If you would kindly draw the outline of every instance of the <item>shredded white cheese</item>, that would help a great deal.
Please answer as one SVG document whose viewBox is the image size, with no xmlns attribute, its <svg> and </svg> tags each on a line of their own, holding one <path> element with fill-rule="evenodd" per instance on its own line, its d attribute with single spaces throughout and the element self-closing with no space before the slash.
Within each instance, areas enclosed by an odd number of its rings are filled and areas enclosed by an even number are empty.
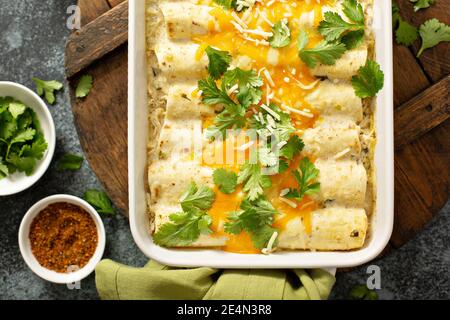
<svg viewBox="0 0 450 320">
<path fill-rule="evenodd" d="M 296 113 L 298 114 L 309 118 L 313 118 L 314 116 L 313 114 L 300 110 L 292 108 L 288 106 L 283 104 L 282 107 L 287 110 L 291 112 Z"/>
<path fill-rule="evenodd" d="M 285 144 L 286 146 L 287 142 L 287 141 L 282 141 L 278 143 L 277 146 L 280 150 Z"/>
<path fill-rule="evenodd" d="M 240 146 L 235 148 L 235 150 L 240 151 L 244 151 L 248 149 L 252 146 L 253 146 L 254 142 L 253 139 L 252 141 L 248 141 L 250 142 L 244 144 Z"/>
<path fill-rule="evenodd" d="M 261 104 L 261 108 L 268 112 L 271 115 L 277 120 L 280 121 L 281 119 L 280 115 L 279 115 L 274 111 L 270 108 L 264 104 Z"/>
<path fill-rule="evenodd" d="M 309 90 L 315 87 L 317 83 L 321 82 L 319 81 L 321 80 L 317 80 L 312 83 L 308 85 L 303 84 L 302 82 L 297 79 L 293 77 L 289 77 L 294 80 L 299 87 L 304 90 Z"/>
<path fill-rule="evenodd" d="M 239 86 L 240 85 L 236 84 L 232 86 L 227 92 L 228 95 L 230 95 L 236 91 L 239 87 Z"/>
<path fill-rule="evenodd" d="M 255 29 L 244 29 L 243 32 L 246 33 L 261 36 L 267 38 L 273 36 L 273 33 L 271 32 L 266 32 L 261 30 Z"/>
<path fill-rule="evenodd" d="M 232 11 L 231 14 L 234 19 L 242 28 L 247 29 L 248 27 L 246 23 L 237 15 L 235 11 Z"/>
<path fill-rule="evenodd" d="M 267 15 L 263 12 L 259 11 L 258 7 L 256 10 L 257 12 L 264 21 L 272 27 L 274 26 L 274 23 L 268 19 Z"/>
<path fill-rule="evenodd" d="M 269 83 L 269 84 L 271 87 L 275 87 L 275 84 L 270 74 L 266 68 L 264 71 L 263 69 L 263 72 L 266 78 Z"/>
<path fill-rule="evenodd" d="M 279 200 L 287 204 L 293 208 L 297 208 L 297 204 L 294 202 L 290 200 L 283 197 L 279 197 Z"/>
<path fill-rule="evenodd" d="M 280 195 L 278 196 L 283 197 L 285 196 L 285 195 L 289 193 L 289 188 L 286 188 L 280 191 Z"/>
<path fill-rule="evenodd" d="M 342 157 L 347 154 L 347 153 L 351 151 L 350 148 L 347 148 L 342 151 L 338 153 L 332 158 L 337 159 L 338 159 Z"/>
<path fill-rule="evenodd" d="M 278 237 L 278 233 L 276 230 L 272 235 L 267 245 L 267 247 L 262 249 L 261 252 L 264 254 L 268 254 L 272 252 L 273 252 L 273 244 L 274 244 L 277 237 Z"/>
</svg>

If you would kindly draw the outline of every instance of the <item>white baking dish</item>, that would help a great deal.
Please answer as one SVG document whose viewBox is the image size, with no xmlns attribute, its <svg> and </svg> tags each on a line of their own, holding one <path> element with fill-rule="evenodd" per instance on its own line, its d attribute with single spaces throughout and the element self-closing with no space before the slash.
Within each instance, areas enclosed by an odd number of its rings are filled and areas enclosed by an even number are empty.
<svg viewBox="0 0 450 320">
<path fill-rule="evenodd" d="M 374 9 L 374 30 L 376 38 L 376 56 L 385 74 L 385 84 L 377 100 L 376 125 L 378 142 L 376 148 L 375 162 L 377 170 L 376 178 L 377 190 L 377 207 L 371 219 L 371 235 L 362 249 L 349 252 L 309 252 L 293 251 L 279 252 L 270 255 L 254 254 L 238 254 L 208 249 L 170 249 L 159 247 L 153 243 L 149 230 L 149 221 L 146 211 L 145 188 L 147 125 L 147 88 L 145 42 L 145 0 L 129 0 L 129 22 L 128 127 L 129 210 L 131 230 L 136 243 L 145 255 L 167 265 L 176 266 L 204 266 L 222 268 L 302 268 L 325 267 L 346 267 L 360 265 L 373 259 L 382 251 L 389 241 L 393 226 L 393 121 L 392 39 L 391 32 L 391 0 L 375 0 Z"/>
</svg>

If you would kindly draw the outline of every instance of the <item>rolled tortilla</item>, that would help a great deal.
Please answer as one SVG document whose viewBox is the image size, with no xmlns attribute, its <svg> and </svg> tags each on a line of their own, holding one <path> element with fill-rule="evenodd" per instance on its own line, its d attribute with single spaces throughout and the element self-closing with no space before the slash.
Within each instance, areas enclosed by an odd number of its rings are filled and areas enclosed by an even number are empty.
<svg viewBox="0 0 450 320">
<path fill-rule="evenodd" d="M 368 54 L 368 50 L 367 45 L 363 45 L 354 49 L 346 51 L 340 59 L 338 59 L 334 65 L 319 64 L 311 70 L 312 74 L 316 76 L 326 77 L 333 80 L 338 79 L 350 80 L 352 76 L 356 75 L 360 67 L 365 65 L 367 58 Z"/>
<path fill-rule="evenodd" d="M 214 108 L 202 103 L 196 91 L 198 89 L 197 85 L 183 84 L 175 84 L 169 87 L 167 98 L 166 119 L 171 121 L 180 120 L 187 121 L 190 119 L 200 119 L 204 116 L 214 116 Z"/>
<path fill-rule="evenodd" d="M 367 217 L 363 209 L 333 207 L 317 210 L 312 212 L 311 223 L 311 233 L 306 232 L 306 228 L 304 223 L 300 217 L 295 218 L 288 222 L 285 229 L 281 231 L 278 240 L 278 247 L 286 249 L 319 250 L 349 250 L 359 248 L 363 246 L 368 226 Z"/>
<path fill-rule="evenodd" d="M 366 193 L 367 181 L 367 174 L 363 165 L 354 160 L 327 160 L 319 159 L 315 161 L 315 165 L 319 171 L 320 192 L 315 196 L 319 201 L 330 202 L 341 206 L 354 207 L 364 207 L 364 202 Z"/>
<path fill-rule="evenodd" d="M 216 29 L 217 22 L 215 18 L 211 15 L 209 13 L 213 7 L 202 5 L 197 5 L 187 2 L 166 2 L 159 5 L 163 14 L 167 30 L 168 37 L 172 39 L 190 39 L 192 36 L 206 34 L 210 28 Z"/>
<path fill-rule="evenodd" d="M 361 150 L 361 146 L 359 138 L 360 128 L 351 120 L 344 117 L 327 117 L 317 122 L 314 128 L 305 130 L 304 134 L 302 138 L 305 144 L 304 151 L 308 154 L 313 154 L 316 158 L 325 157 L 347 157 L 351 155 L 359 155 Z"/>
<path fill-rule="evenodd" d="M 181 195 L 186 191 L 191 181 L 195 181 L 199 185 L 204 185 L 213 186 L 212 175 L 212 169 L 199 166 L 196 162 L 180 162 L 172 164 L 162 161 L 160 161 L 149 167 L 149 182 L 151 198 L 150 209 L 154 217 L 154 229 L 156 233 L 164 223 L 170 223 L 169 215 L 182 211 L 179 203 Z M 189 247 L 201 247 L 224 246 L 228 237 L 221 236 L 202 235 Z"/>
<path fill-rule="evenodd" d="M 206 55 L 202 55 L 198 60 L 197 51 L 199 49 L 199 45 L 192 43 L 180 43 L 164 40 L 155 45 L 155 52 L 157 57 L 159 69 L 160 69 L 168 80 L 182 80 L 187 78 L 192 79 L 200 79 L 205 77 L 207 73 L 207 68 L 208 60 Z"/>
<path fill-rule="evenodd" d="M 309 103 L 322 115 L 331 115 L 329 116 L 344 115 L 356 122 L 360 122 L 363 118 L 362 103 L 361 99 L 356 96 L 352 85 L 348 82 L 333 82 L 326 80 L 320 83 L 316 90 L 309 94 L 305 99 Z"/>
</svg>

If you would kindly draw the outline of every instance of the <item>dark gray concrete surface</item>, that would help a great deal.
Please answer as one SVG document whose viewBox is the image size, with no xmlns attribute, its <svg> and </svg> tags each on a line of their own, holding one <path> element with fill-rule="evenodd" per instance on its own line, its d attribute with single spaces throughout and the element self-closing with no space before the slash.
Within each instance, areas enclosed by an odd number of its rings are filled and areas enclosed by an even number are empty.
<svg viewBox="0 0 450 320">
<path fill-rule="evenodd" d="M 57 103 L 49 108 L 54 118 L 57 130 L 57 143 L 54 161 L 42 179 L 30 189 L 16 195 L 0 198 L 0 299 L 98 299 L 93 275 L 81 282 L 81 290 L 69 290 L 66 286 L 51 284 L 35 276 L 26 266 L 20 254 L 17 241 L 17 234 L 20 222 L 27 209 L 37 201 L 46 196 L 58 193 L 64 193 L 81 196 L 87 188 L 102 188 L 86 161 L 78 172 L 60 172 L 56 170 L 56 162 L 66 152 L 82 153 L 74 124 L 68 99 L 67 84 L 65 82 L 65 90 L 57 94 Z M 31 77 L 35 76 L 45 79 L 64 80 L 64 47 L 69 31 L 66 27 L 66 8 L 76 0 L 0 0 L 0 80 L 16 81 L 34 89 Z M 450 203 L 445 207 L 422 233 L 402 248 L 373 263 L 381 268 L 381 289 L 379 293 L 381 299 L 450 299 Z M 147 260 L 134 243 L 126 219 L 119 214 L 115 216 L 103 216 L 107 237 L 107 247 L 104 256 L 129 265 L 142 266 Z M 331 298 L 342 299 L 348 297 L 348 292 L 354 285 L 363 283 L 367 280 L 366 265 L 351 272 L 338 274 Z"/>
</svg>

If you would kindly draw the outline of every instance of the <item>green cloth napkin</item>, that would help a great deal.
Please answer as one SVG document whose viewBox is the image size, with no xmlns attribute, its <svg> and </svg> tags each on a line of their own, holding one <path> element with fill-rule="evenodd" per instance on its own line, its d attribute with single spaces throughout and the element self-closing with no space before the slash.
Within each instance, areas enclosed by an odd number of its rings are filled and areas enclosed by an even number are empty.
<svg viewBox="0 0 450 320">
<path fill-rule="evenodd" d="M 329 295 L 336 277 L 321 269 L 270 270 L 250 269 L 240 270 L 234 269 L 220 270 L 206 267 L 194 268 L 173 268 L 162 265 L 152 260 L 143 268 L 133 268 L 107 259 L 101 261 L 96 268 L 96 284 L 99 295 L 103 299 L 125 300 L 129 299 L 168 300 L 176 299 L 189 300 L 209 299 L 214 300 L 295 300 L 326 299 Z"/>
</svg>

